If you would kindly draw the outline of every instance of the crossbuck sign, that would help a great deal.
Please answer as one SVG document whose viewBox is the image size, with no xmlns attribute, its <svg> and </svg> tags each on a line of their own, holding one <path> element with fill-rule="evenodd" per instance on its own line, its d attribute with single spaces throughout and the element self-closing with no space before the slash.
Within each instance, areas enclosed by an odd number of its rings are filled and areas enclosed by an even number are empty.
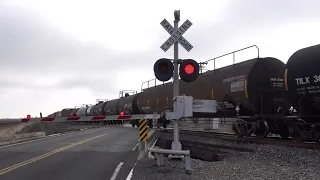
<svg viewBox="0 0 320 180">
<path fill-rule="evenodd" d="M 192 23 L 188 20 L 187 20 L 181 25 L 177 31 L 174 31 L 174 27 L 165 19 L 160 23 L 163 27 L 171 36 L 161 45 L 161 49 L 165 52 L 176 42 L 179 42 L 180 46 L 181 44 L 188 52 L 194 47 L 182 36 L 192 25 Z"/>
</svg>

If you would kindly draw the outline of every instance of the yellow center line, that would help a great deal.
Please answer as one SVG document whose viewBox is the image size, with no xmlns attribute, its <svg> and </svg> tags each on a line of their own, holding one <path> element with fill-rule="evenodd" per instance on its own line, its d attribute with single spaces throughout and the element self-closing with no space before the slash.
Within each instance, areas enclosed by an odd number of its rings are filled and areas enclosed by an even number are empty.
<svg viewBox="0 0 320 180">
<path fill-rule="evenodd" d="M 24 166 L 33 162 L 43 159 L 52 155 L 60 152 L 71 148 L 73 147 L 87 142 L 98 138 L 103 136 L 107 135 L 107 133 L 105 134 L 101 134 L 103 135 L 96 136 L 92 138 L 83 140 L 80 141 L 75 143 L 71 143 L 71 144 L 55 150 L 44 154 L 34 158 L 24 161 L 14 165 L 8 167 L 0 170 L 0 175 L 4 174 L 11 171 L 23 166 Z"/>
</svg>

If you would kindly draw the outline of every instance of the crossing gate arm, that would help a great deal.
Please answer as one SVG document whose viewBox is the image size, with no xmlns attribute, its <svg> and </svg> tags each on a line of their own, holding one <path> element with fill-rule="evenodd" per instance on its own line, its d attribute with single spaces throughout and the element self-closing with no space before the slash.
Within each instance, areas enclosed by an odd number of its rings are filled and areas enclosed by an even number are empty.
<svg viewBox="0 0 320 180">
<path fill-rule="evenodd" d="M 4 119 L 0 119 L 0 123 L 18 123 L 37 122 L 64 122 L 77 121 L 75 122 L 84 121 L 100 121 L 119 120 L 131 120 L 150 119 L 160 119 L 160 115 L 158 114 L 138 114 L 134 115 L 121 115 L 99 116 L 80 116 L 60 117 L 55 117 L 31 118 L 18 118 Z"/>
</svg>

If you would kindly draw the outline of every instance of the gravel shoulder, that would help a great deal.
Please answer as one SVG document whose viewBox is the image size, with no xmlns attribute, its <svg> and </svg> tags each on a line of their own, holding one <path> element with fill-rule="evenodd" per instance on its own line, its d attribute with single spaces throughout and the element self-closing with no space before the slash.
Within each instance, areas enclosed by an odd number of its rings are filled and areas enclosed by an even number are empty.
<svg viewBox="0 0 320 180">
<path fill-rule="evenodd" d="M 200 180 L 221 180 L 246 179 L 250 180 L 281 179 L 302 179 L 315 180 L 320 179 L 320 150 L 313 150 L 273 145 L 255 144 L 247 144 L 228 142 L 198 137 L 193 137 L 189 135 L 180 135 L 180 140 L 191 140 L 195 141 L 221 145 L 222 144 L 230 146 L 253 149 L 255 152 L 236 152 L 225 157 L 222 160 L 213 162 L 208 162 L 195 159 L 192 159 L 192 169 L 194 170 L 191 175 L 186 174 L 184 170 L 184 161 L 176 161 L 168 159 L 165 160 L 165 167 L 158 167 L 156 164 L 156 160 L 146 157 L 136 163 L 133 173 L 132 180 L 154 180 L 158 179 L 175 180 L 185 179 Z M 172 139 L 172 135 L 157 134 L 159 138 Z"/>
</svg>

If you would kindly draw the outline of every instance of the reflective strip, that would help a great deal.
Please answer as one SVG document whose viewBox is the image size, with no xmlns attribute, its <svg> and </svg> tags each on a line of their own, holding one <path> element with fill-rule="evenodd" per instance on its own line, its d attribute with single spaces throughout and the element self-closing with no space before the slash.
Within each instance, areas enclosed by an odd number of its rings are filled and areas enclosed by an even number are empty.
<svg viewBox="0 0 320 180">
<path fill-rule="evenodd" d="M 288 69 L 285 69 L 284 80 L 285 90 L 288 91 L 288 87 L 287 76 Z"/>
<path fill-rule="evenodd" d="M 159 119 L 161 115 L 157 114 L 138 114 L 136 115 L 119 115 L 99 116 L 81 116 L 61 117 L 54 117 L 34 118 L 29 118 L 31 119 L 26 118 L 6 119 L 0 119 L 0 123 L 8 123 L 19 122 L 23 123 L 30 122 L 57 122 L 76 121 L 97 121 L 102 120 L 100 121 L 107 120 L 105 121 L 112 120 L 130 120 L 149 119 Z"/>
<path fill-rule="evenodd" d="M 248 98 L 247 85 L 247 79 L 245 79 L 244 82 L 245 86 L 244 84 L 245 95 L 247 99 Z"/>
</svg>

